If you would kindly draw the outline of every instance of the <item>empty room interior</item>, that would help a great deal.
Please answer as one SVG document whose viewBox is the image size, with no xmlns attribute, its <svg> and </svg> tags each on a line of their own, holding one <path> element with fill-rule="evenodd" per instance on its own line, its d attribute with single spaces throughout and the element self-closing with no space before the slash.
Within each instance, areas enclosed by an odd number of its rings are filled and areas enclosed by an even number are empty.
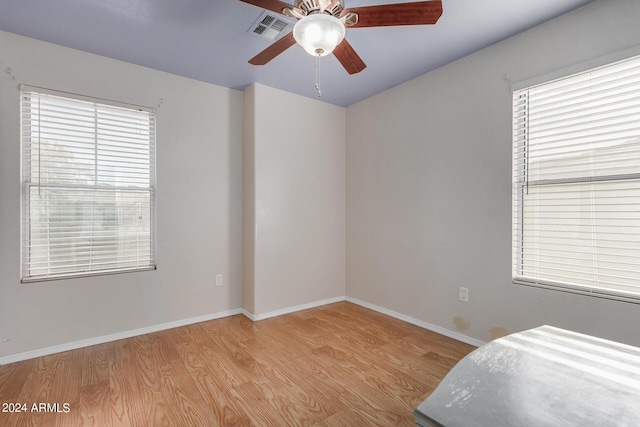
<svg viewBox="0 0 640 427">
<path fill-rule="evenodd" d="M 460 426 L 639 425 L 640 411 L 629 402 L 640 397 L 640 58 L 640 1 L 624 0 L 376 2 L 372 1 L 171 0 L 2 0 L 0 6 L 0 426 L 59 426 L 232 426 Z M 332 46 L 307 48 L 303 24 L 320 17 L 343 32 Z"/>
</svg>

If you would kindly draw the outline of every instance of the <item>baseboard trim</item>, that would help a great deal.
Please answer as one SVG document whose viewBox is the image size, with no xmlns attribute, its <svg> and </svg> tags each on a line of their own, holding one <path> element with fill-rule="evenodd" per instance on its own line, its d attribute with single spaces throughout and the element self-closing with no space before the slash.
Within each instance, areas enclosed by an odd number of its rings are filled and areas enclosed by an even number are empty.
<svg viewBox="0 0 640 427">
<path fill-rule="evenodd" d="M 451 338 L 474 346 L 479 347 L 486 343 L 484 342 L 470 337 L 463 334 L 440 327 L 436 325 L 425 322 L 392 310 L 351 297 L 346 297 L 346 301 L 350 302 L 395 318 Z"/>
<path fill-rule="evenodd" d="M 255 317 L 256 316 L 245 309 L 242 309 L 242 314 L 249 319 L 253 321 L 256 321 Z"/>
<path fill-rule="evenodd" d="M 289 307 L 261 314 L 254 314 L 244 309 L 236 309 L 200 316 L 127 331 L 68 343 L 4 356 L 0 356 L 0 365 L 4 365 L 25 360 L 90 346 L 160 331 L 188 325 L 235 315 L 242 314 L 253 321 L 258 321 L 321 306 L 343 301 L 347 301 L 437 333 L 477 347 L 486 343 L 463 334 L 440 327 L 383 307 L 378 306 L 356 298 L 342 296 Z"/>
<path fill-rule="evenodd" d="M 341 297 L 336 297 L 290 307 L 269 312 L 261 314 L 255 314 L 251 313 L 244 309 L 242 314 L 243 314 L 251 320 L 253 321 L 257 321 L 292 313 L 308 309 L 339 302 L 347 300 L 345 296 L 339 296 Z"/>
<path fill-rule="evenodd" d="M 19 353 L 12 354 L 4 356 L 0 356 L 0 365 L 3 365 L 57 353 L 95 345 L 146 334 L 202 322 L 244 313 L 242 309 L 235 309 L 201 316 L 199 316 L 175 321 L 151 326 L 122 332 L 72 342 Z"/>
</svg>

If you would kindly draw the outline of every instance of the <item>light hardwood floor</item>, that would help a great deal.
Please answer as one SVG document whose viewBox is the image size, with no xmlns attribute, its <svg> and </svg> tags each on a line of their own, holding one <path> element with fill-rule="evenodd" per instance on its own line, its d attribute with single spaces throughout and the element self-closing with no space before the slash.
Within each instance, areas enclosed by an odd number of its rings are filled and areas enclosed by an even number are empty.
<svg viewBox="0 0 640 427">
<path fill-rule="evenodd" d="M 239 315 L 11 364 L 0 367 L 0 403 L 27 403 L 27 413 L 0 413 L 0 426 L 350 426 L 414 426 L 412 411 L 436 386 L 453 365 L 474 347 L 347 302 L 342 302 L 256 322 Z M 51 413 L 31 412 L 32 404 L 59 403 L 60 412 L 68 405 L 68 412 Z"/>
</svg>

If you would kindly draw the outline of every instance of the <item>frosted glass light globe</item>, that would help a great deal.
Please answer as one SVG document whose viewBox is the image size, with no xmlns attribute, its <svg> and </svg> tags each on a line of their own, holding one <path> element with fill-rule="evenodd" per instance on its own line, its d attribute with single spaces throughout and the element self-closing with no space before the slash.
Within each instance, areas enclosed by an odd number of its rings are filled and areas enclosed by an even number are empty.
<svg viewBox="0 0 640 427">
<path fill-rule="evenodd" d="M 330 15 L 324 14 L 313 14 L 300 19 L 295 25 L 293 31 L 294 38 L 310 55 L 317 56 L 325 56 L 333 52 L 336 46 L 341 43 L 345 35 L 345 28 L 340 20 Z"/>
</svg>

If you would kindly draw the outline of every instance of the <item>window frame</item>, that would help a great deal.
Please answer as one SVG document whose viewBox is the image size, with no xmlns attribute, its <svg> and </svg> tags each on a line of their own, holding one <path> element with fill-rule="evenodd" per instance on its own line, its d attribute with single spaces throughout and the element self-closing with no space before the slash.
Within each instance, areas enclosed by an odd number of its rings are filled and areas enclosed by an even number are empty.
<svg viewBox="0 0 640 427">
<path fill-rule="evenodd" d="M 20 216 L 20 259 L 21 283 L 27 283 L 86 277 L 157 270 L 156 190 L 156 112 L 154 108 L 68 92 L 22 84 L 18 86 L 20 103 L 20 146 L 21 160 L 20 183 L 21 187 Z M 48 96 L 60 98 L 67 101 L 93 104 L 96 111 L 101 108 L 113 108 L 125 111 L 147 114 L 149 119 L 148 130 L 148 186 L 130 185 L 106 185 L 98 183 L 97 175 L 98 163 L 94 164 L 96 179 L 94 184 L 54 183 L 42 183 L 40 176 L 36 182 L 31 169 L 30 160 L 26 158 L 32 147 L 33 142 L 29 133 L 33 130 L 29 124 L 24 123 L 25 116 L 32 114 L 23 112 L 25 98 L 30 97 L 35 96 Z M 120 193 L 148 193 L 148 223 L 149 227 L 148 238 L 148 249 L 149 262 L 135 267 L 116 266 L 111 268 L 85 269 L 65 272 L 34 275 L 30 273 L 33 269 L 29 255 L 32 239 L 32 223 L 29 218 L 32 200 L 29 193 L 33 187 L 52 190 L 63 188 L 82 190 L 95 194 L 109 192 L 117 196 Z M 96 135 L 94 152 L 97 160 L 98 152 L 102 148 Z M 127 166 L 127 162 L 113 163 L 115 168 Z M 122 235 L 118 235 L 117 243 L 122 244 Z M 93 125 L 97 135 L 97 118 Z M 76 194 L 74 199 L 77 203 L 81 198 Z M 118 231 L 122 231 L 122 224 L 118 224 Z M 115 203 L 117 207 L 122 208 L 122 204 Z"/>
<path fill-rule="evenodd" d="M 588 184 L 626 180 L 635 181 L 640 179 L 640 173 L 618 174 L 551 179 L 529 180 L 529 145 L 527 140 L 521 155 L 517 152 L 524 147 L 518 144 L 518 139 L 527 139 L 527 135 L 518 135 L 522 130 L 517 128 L 516 117 L 516 94 L 529 89 L 579 74 L 593 71 L 623 61 L 637 59 L 640 52 L 638 48 L 634 48 L 606 56 L 562 70 L 512 85 L 512 92 L 513 96 L 512 107 L 513 122 L 512 153 L 512 270 L 512 283 L 519 285 L 530 286 L 615 300 L 634 303 L 640 303 L 640 288 L 636 291 L 626 291 L 609 288 L 603 288 L 590 285 L 579 285 L 540 278 L 540 273 L 534 277 L 528 277 L 522 273 L 525 234 L 523 230 L 525 221 L 524 196 L 530 188 L 554 185 Z M 523 161 L 528 164 L 518 172 L 518 161 Z M 582 194 L 578 190 L 574 194 Z M 527 98 L 524 102 L 529 103 Z M 528 122 L 528 113 L 526 118 Z"/>
</svg>

